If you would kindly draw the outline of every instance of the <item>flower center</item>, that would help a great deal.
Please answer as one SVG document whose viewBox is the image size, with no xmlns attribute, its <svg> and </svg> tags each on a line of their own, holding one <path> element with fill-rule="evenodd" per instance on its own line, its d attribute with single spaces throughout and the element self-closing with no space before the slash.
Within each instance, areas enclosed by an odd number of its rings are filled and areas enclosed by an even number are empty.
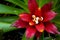
<svg viewBox="0 0 60 40">
<path fill-rule="evenodd" d="M 43 21 L 43 17 L 37 17 L 34 15 L 32 15 L 33 21 L 36 23 L 34 24 L 38 24 L 40 21 Z"/>
<path fill-rule="evenodd" d="M 37 24 L 39 24 L 39 22 L 43 21 L 43 17 L 37 17 L 34 15 L 32 15 L 32 19 L 33 17 L 32 21 L 29 22 L 30 27 L 31 26 Z"/>
</svg>

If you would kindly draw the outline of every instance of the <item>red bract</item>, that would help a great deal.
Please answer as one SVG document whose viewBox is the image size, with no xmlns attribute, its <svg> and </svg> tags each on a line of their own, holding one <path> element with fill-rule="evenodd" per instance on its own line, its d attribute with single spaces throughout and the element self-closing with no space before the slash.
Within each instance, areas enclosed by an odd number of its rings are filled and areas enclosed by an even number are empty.
<svg viewBox="0 0 60 40">
<path fill-rule="evenodd" d="M 39 8 L 37 2 L 36 4 L 36 0 L 28 0 L 28 7 L 30 11 L 30 13 L 26 14 L 28 13 L 23 13 L 19 15 L 19 19 L 12 25 L 18 28 L 26 28 L 26 36 L 27 38 L 31 38 L 32 37 L 36 34 L 36 35 L 38 38 L 40 34 L 41 36 L 41 34 L 44 30 L 48 32 L 49 33 L 56 34 L 60 34 L 60 31 L 59 33 L 55 25 L 49 21 L 52 20 L 56 15 L 56 13 L 55 12 L 51 10 L 52 4 L 52 2 L 49 3 L 44 5 L 42 8 Z"/>
</svg>

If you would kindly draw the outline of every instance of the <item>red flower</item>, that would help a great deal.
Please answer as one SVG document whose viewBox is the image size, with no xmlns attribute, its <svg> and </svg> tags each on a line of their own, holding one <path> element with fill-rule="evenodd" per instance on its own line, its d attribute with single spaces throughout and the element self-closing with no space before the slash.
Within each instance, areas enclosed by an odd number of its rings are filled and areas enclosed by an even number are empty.
<svg viewBox="0 0 60 40">
<path fill-rule="evenodd" d="M 44 30 L 48 32 L 49 33 L 56 34 L 60 34 L 60 31 L 59 33 L 55 25 L 49 21 L 52 20 L 56 15 L 56 13 L 55 12 L 51 10 L 52 4 L 51 2 L 47 4 L 46 4 L 41 8 L 39 8 L 37 2 L 36 4 L 36 0 L 28 0 L 28 7 L 30 11 L 30 13 L 29 14 L 25 13 L 20 14 L 19 17 L 19 19 L 12 25 L 18 28 L 26 28 L 26 36 L 27 38 L 31 38 L 32 37 L 36 34 L 37 37 L 39 37 L 39 36 Z"/>
</svg>

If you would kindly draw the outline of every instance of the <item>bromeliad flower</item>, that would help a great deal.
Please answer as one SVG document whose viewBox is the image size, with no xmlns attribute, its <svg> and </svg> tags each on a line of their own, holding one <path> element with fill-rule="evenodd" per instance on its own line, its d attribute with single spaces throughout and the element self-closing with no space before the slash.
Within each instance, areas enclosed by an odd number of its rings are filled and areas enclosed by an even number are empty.
<svg viewBox="0 0 60 40">
<path fill-rule="evenodd" d="M 12 25 L 18 28 L 26 28 L 26 36 L 27 38 L 31 38 L 32 37 L 36 34 L 37 37 L 39 37 L 39 36 L 44 30 L 48 32 L 49 33 L 56 34 L 60 34 L 60 31 L 59 33 L 55 25 L 49 21 L 52 20 L 56 15 L 56 13 L 55 12 L 51 10 L 52 4 L 52 2 L 49 3 L 44 5 L 42 8 L 39 8 L 37 2 L 36 4 L 36 0 L 28 0 L 28 7 L 30 11 L 30 13 L 29 14 L 25 13 L 20 14 L 19 17 L 19 19 Z"/>
</svg>

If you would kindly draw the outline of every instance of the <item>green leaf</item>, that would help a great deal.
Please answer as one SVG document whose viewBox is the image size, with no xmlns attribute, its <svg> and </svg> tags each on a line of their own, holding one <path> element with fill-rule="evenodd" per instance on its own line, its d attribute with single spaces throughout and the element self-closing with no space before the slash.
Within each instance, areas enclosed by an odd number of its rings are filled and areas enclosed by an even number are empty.
<svg viewBox="0 0 60 40">
<path fill-rule="evenodd" d="M 2 22 L 0 22 L 0 30 L 3 30 L 1 31 L 6 32 L 11 31 L 16 29 L 16 28 L 11 26 L 11 24 Z"/>
<path fill-rule="evenodd" d="M 54 40 L 50 37 L 45 37 L 44 40 Z"/>
<path fill-rule="evenodd" d="M 43 32 L 40 38 L 40 40 L 44 40 L 44 32 Z"/>
<path fill-rule="evenodd" d="M 56 13 L 60 13 L 60 5 L 57 6 L 51 10 L 58 12 Z"/>
<path fill-rule="evenodd" d="M 56 35 L 56 36 L 55 40 L 60 40 L 60 35 Z"/>
<path fill-rule="evenodd" d="M 60 24 L 60 3 L 59 5 L 60 1 L 58 1 L 55 7 L 54 9 L 53 7 L 53 11 L 56 11 L 57 15 L 52 21 L 53 22 L 57 24 Z"/>
<path fill-rule="evenodd" d="M 56 17 L 51 21 L 58 24 L 60 24 L 60 14 L 58 13 Z"/>
<path fill-rule="evenodd" d="M 0 17 L 0 22 L 3 22 L 12 23 L 16 20 L 17 20 L 18 17 L 14 16 L 8 16 L 10 17 L 7 16 L 5 17 Z"/>
<path fill-rule="evenodd" d="M 0 30 L 0 40 L 2 40 L 2 36 L 3 34 L 2 30 Z"/>
<path fill-rule="evenodd" d="M 28 5 L 28 0 L 24 0 L 25 4 Z"/>
<path fill-rule="evenodd" d="M 60 0 L 54 0 L 56 1 L 52 0 L 54 1 L 53 9 L 51 10 L 58 12 L 56 13 L 60 13 Z M 56 2 L 56 3 L 55 4 L 55 2 Z"/>
<path fill-rule="evenodd" d="M 51 1 L 52 0 L 38 0 L 39 7 L 41 7 L 45 4 Z"/>
<path fill-rule="evenodd" d="M 55 23 L 57 28 L 58 28 L 59 33 L 60 31 L 60 24 Z"/>
<path fill-rule="evenodd" d="M 27 40 L 26 35 L 25 37 L 25 33 L 22 38 L 22 40 Z M 29 39 L 29 40 L 33 40 L 33 37 Z"/>
<path fill-rule="evenodd" d="M 7 6 L 0 4 L 0 14 L 16 14 L 16 15 L 22 12 L 23 12 L 23 10 L 14 8 L 12 7 Z"/>
<path fill-rule="evenodd" d="M 28 8 L 25 4 L 25 3 L 19 0 L 5 0 L 8 1 L 17 5 L 22 8 L 27 12 L 29 12 L 28 9 Z"/>
<path fill-rule="evenodd" d="M 22 36 L 22 40 L 26 40 L 25 34 Z"/>
<path fill-rule="evenodd" d="M 54 9 L 56 5 L 58 1 L 58 0 L 52 0 L 53 2 L 53 7 Z"/>
</svg>

